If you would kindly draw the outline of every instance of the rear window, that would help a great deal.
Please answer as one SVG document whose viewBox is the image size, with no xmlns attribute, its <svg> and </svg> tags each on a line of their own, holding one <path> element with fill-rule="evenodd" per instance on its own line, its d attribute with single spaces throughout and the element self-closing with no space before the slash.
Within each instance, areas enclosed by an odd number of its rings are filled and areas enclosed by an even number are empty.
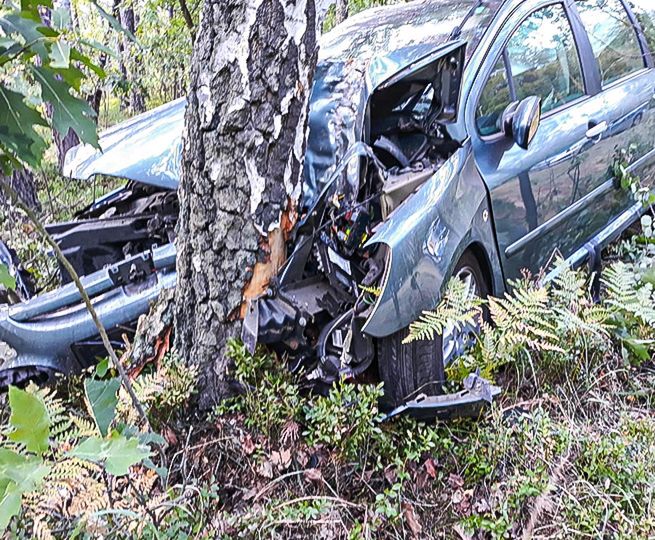
<svg viewBox="0 0 655 540">
<path fill-rule="evenodd" d="M 655 52 L 655 0 L 629 0 L 629 4 L 636 16 L 645 35 L 649 47 L 652 52 Z"/>
<path fill-rule="evenodd" d="M 585 28 L 589 36 L 594 54 L 599 63 L 603 85 L 610 84 L 645 67 L 644 57 L 638 39 L 636 30 L 628 18 L 628 14 L 620 0 L 577 0 L 576 5 Z"/>
</svg>

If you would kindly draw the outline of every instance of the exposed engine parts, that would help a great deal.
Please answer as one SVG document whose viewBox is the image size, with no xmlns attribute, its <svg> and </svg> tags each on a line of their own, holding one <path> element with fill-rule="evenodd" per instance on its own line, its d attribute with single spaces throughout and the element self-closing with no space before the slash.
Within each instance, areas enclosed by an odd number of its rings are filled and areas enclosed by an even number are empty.
<svg viewBox="0 0 655 540">
<path fill-rule="evenodd" d="M 172 244 L 178 213 L 177 193 L 172 190 L 131 182 L 124 187 L 100 199 L 78 213 L 73 221 L 47 226 L 48 230 L 80 277 L 104 324 L 113 345 L 119 349 L 124 345 L 123 336 L 133 337 L 138 316 L 147 310 L 150 301 L 156 297 L 159 290 L 175 285 L 175 251 Z M 27 272 L 23 271 L 15 253 L 0 241 L 0 261 L 7 266 L 17 286 L 15 291 L 0 291 L 0 314 L 0 343 L 3 335 L 25 345 L 21 350 L 11 351 L 10 346 L 0 350 L 0 356 L 5 362 L 0 372 L 0 390 L 10 385 L 25 386 L 29 381 L 44 382 L 59 374 L 64 374 L 91 366 L 99 358 L 106 354 L 94 324 L 88 314 L 77 289 L 64 269 L 60 267 L 63 286 L 55 291 L 38 296 L 27 302 L 34 295 L 34 284 Z M 42 335 L 49 335 L 49 340 L 42 340 Z"/>
<path fill-rule="evenodd" d="M 450 139 L 437 120 L 444 111 L 440 96 L 441 73 L 439 65 L 430 65 L 410 77 L 403 78 L 373 94 L 370 104 L 370 126 L 368 143 L 356 143 L 343 157 L 323 191 L 299 225 L 289 260 L 264 296 L 250 304 L 243 330 L 243 341 L 253 350 L 257 342 L 267 344 L 288 358 L 291 369 L 303 372 L 314 387 L 327 387 L 341 376 L 354 377 L 363 373 L 375 359 L 374 339 L 363 330 L 368 317 L 374 308 L 385 269 L 387 250 L 383 244 L 367 245 L 377 225 L 381 223 L 439 169 L 459 145 Z M 357 158 L 362 163 L 355 197 L 352 179 L 348 179 L 348 164 Z"/>
<path fill-rule="evenodd" d="M 73 221 L 51 225 L 47 229 L 79 275 L 87 275 L 104 267 L 126 258 L 146 251 L 154 246 L 167 244 L 173 242 L 179 207 L 176 192 L 132 182 L 125 187 L 109 195 L 77 213 Z M 70 278 L 62 267 L 62 280 L 64 284 L 70 282 Z"/>
</svg>

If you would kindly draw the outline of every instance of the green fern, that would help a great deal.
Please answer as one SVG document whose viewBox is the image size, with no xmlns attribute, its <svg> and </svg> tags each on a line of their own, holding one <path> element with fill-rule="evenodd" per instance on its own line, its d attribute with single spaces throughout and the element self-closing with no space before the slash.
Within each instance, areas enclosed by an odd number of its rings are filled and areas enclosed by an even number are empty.
<svg viewBox="0 0 655 540">
<path fill-rule="evenodd" d="M 463 281 L 457 279 L 451 279 L 446 288 L 443 298 L 435 311 L 425 311 L 418 320 L 410 325 L 409 334 L 403 343 L 408 343 L 419 340 L 431 340 L 436 335 L 443 333 L 444 329 L 452 325 L 456 329 L 468 325 L 475 325 L 481 318 L 483 300 L 473 294 Z"/>
<path fill-rule="evenodd" d="M 638 275 L 632 266 L 621 262 L 616 262 L 606 269 L 603 276 L 602 282 L 606 290 L 606 298 L 605 303 L 613 309 L 615 313 L 632 315 L 647 325 L 655 325 L 655 298 L 652 285 L 641 283 Z"/>
</svg>

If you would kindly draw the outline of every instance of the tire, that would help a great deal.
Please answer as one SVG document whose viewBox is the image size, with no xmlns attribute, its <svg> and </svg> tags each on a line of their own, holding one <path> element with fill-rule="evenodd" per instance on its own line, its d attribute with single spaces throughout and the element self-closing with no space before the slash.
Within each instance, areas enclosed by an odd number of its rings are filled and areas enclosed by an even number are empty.
<svg viewBox="0 0 655 540">
<path fill-rule="evenodd" d="M 384 395 L 381 401 L 381 407 L 386 410 L 392 409 L 421 394 L 434 395 L 443 393 L 443 384 L 445 380 L 445 371 L 443 357 L 443 336 L 436 336 L 431 340 L 421 340 L 406 344 L 402 343 L 409 333 L 409 328 L 405 328 L 388 337 L 377 340 L 377 354 L 380 374 L 384 387 Z M 472 252 L 466 251 L 457 264 L 452 275 L 456 276 L 465 271 L 473 275 L 479 296 L 485 298 L 489 291 L 487 280 L 477 259 Z"/>
</svg>

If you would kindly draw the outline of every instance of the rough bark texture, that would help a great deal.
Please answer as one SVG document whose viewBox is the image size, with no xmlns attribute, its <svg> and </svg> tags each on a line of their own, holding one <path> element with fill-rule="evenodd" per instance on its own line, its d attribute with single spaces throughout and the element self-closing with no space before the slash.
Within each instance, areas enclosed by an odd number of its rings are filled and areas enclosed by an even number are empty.
<svg viewBox="0 0 655 540">
<path fill-rule="evenodd" d="M 32 172 L 26 169 L 21 169 L 13 172 L 10 177 L 0 176 L 0 182 L 8 182 L 12 189 L 17 192 L 23 202 L 30 208 L 40 211 L 41 207 L 38 197 L 37 191 Z M 4 196 L 0 190 L 0 203 L 4 203 Z"/>
<path fill-rule="evenodd" d="M 348 11 L 348 0 L 336 0 L 336 10 L 335 14 L 336 24 L 338 24 L 346 20 L 349 14 Z"/>
<path fill-rule="evenodd" d="M 178 283 L 176 297 L 176 347 L 189 361 L 200 364 L 203 370 L 201 406 L 208 406 L 228 393 L 226 347 L 227 339 L 238 335 L 244 294 L 251 296 L 260 292 L 283 258 L 284 231 L 294 219 L 294 211 L 301 192 L 301 176 L 309 93 L 316 60 L 317 19 L 314 0 L 206 0 L 195 44 L 191 70 L 191 86 L 187 111 L 180 197 L 181 206 L 178 236 Z"/>
<path fill-rule="evenodd" d="M 71 129 L 69 129 L 66 135 L 62 136 L 58 131 L 54 130 L 54 141 L 57 148 L 58 168 L 59 171 L 63 171 L 65 157 L 69 150 L 80 143 L 80 140 L 76 133 Z"/>
</svg>

